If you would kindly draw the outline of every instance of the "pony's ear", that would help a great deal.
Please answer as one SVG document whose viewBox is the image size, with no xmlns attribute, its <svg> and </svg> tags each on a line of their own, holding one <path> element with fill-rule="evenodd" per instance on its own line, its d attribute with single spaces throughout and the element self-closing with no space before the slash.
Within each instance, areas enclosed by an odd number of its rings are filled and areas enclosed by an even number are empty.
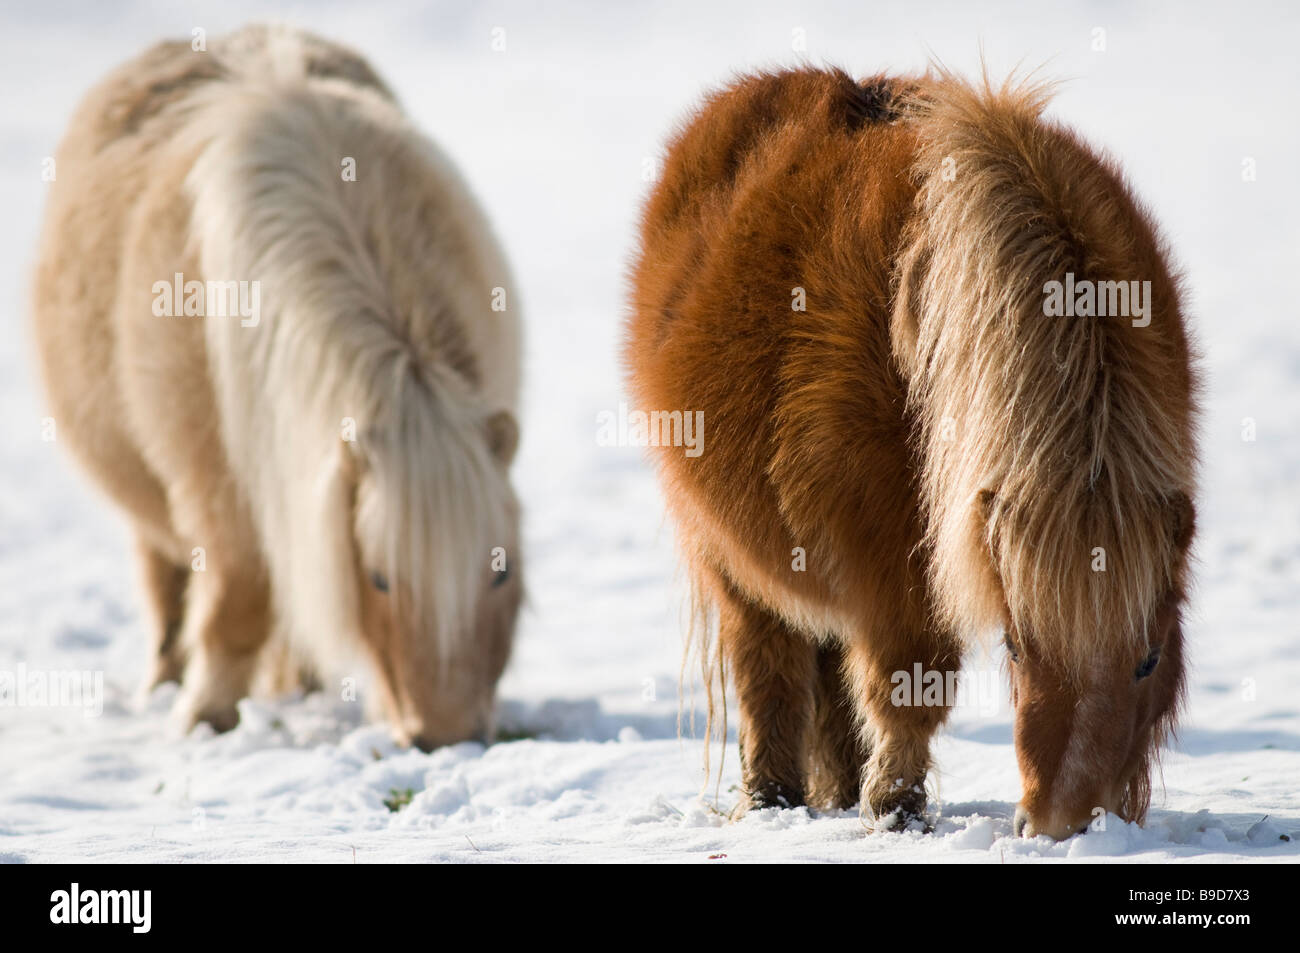
<svg viewBox="0 0 1300 953">
<path fill-rule="evenodd" d="M 993 545 L 992 524 L 995 509 L 998 501 L 997 494 L 993 490 L 985 488 L 980 490 L 977 495 L 975 504 L 978 517 L 979 542 L 982 549 Z"/>
<path fill-rule="evenodd" d="M 493 414 L 487 421 L 488 441 L 491 452 L 505 466 L 510 466 L 517 450 L 519 439 L 519 428 L 514 416 L 508 411 L 502 410 Z"/>
<path fill-rule="evenodd" d="M 1172 537 L 1177 548 L 1181 551 L 1186 551 L 1190 545 L 1195 529 L 1195 508 L 1188 494 L 1178 491 L 1171 495 L 1169 499 L 1169 518 Z"/>
<path fill-rule="evenodd" d="M 985 534 L 987 535 L 997 501 L 997 494 L 991 489 L 981 489 L 977 495 L 977 506 L 980 518 Z"/>
</svg>

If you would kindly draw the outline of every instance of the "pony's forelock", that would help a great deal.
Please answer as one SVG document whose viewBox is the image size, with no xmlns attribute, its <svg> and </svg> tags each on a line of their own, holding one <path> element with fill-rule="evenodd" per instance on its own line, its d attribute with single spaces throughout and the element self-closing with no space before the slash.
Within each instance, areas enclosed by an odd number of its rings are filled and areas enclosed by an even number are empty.
<svg viewBox="0 0 1300 953">
<path fill-rule="evenodd" d="M 420 373 L 404 352 L 396 358 L 392 376 L 379 378 L 371 395 L 372 421 L 360 440 L 366 494 L 358 501 L 356 532 L 361 552 L 393 583 L 410 596 L 395 603 L 398 612 L 410 612 L 400 623 L 431 634 L 444 658 L 474 620 L 474 609 L 488 581 L 491 549 L 512 547 L 515 538 L 507 517 L 514 509 L 513 495 L 499 461 L 492 457 L 487 440 L 485 415 L 474 402 L 450 395 L 456 384 L 435 373 Z"/>
</svg>

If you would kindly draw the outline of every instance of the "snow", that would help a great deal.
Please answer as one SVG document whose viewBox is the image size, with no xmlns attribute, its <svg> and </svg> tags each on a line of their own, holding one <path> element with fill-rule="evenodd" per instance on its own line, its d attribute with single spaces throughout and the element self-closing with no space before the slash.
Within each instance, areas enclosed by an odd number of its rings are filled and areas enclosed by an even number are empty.
<svg viewBox="0 0 1300 953">
<path fill-rule="evenodd" d="M 1230 19 L 1208 5 L 1094 10 L 1080 3 L 1050 15 L 1013 4 L 698 4 L 474 4 L 455 11 L 387 3 L 288 6 L 240 1 L 215 5 L 70 2 L 4 10 L 0 38 L 0 322 L 0 421 L 0 667 L 103 672 L 103 714 L 42 707 L 0 708 L 0 861 L 828 861 L 1047 862 L 1296 861 L 1300 847 L 1300 376 L 1294 281 L 1300 246 L 1294 93 L 1300 79 L 1295 11 L 1237 2 Z M 763 811 L 729 823 L 739 771 L 732 732 L 720 780 L 705 784 L 702 741 L 677 727 L 684 589 L 657 486 L 638 449 L 597 445 L 596 416 L 624 399 L 617 356 L 626 270 L 646 162 L 697 95 L 741 68 L 794 62 L 793 29 L 805 30 L 808 61 L 840 64 L 856 74 L 921 68 L 929 56 L 973 72 L 982 52 L 996 76 L 1021 62 L 1066 79 L 1052 111 L 1118 155 L 1162 223 L 1186 275 L 1188 302 L 1205 357 L 1204 474 L 1199 504 L 1198 581 L 1187 628 L 1191 657 L 1190 694 L 1179 742 L 1166 755 L 1145 829 L 1108 817 L 1104 828 L 1060 844 L 1010 836 L 1019 785 L 1006 706 L 963 706 L 937 740 L 930 784 L 934 833 L 871 834 L 855 812 Z M 526 301 L 528 388 L 517 483 L 525 503 L 530 600 L 500 696 L 506 742 L 419 753 L 400 749 L 338 694 L 244 702 L 240 727 L 227 735 L 171 733 L 168 686 L 137 708 L 131 699 L 144 668 L 144 641 L 124 525 L 55 443 L 44 442 L 25 317 L 26 285 L 45 187 L 39 174 L 80 94 L 106 70 L 156 38 L 222 31 L 273 14 L 351 43 L 370 57 L 419 121 L 460 163 L 506 242 Z M 496 26 L 505 27 L 506 51 L 491 51 Z M 1242 181 L 1243 159 L 1255 160 L 1256 181 Z M 1105 30 L 1106 51 L 1093 52 L 1094 27 Z"/>
</svg>

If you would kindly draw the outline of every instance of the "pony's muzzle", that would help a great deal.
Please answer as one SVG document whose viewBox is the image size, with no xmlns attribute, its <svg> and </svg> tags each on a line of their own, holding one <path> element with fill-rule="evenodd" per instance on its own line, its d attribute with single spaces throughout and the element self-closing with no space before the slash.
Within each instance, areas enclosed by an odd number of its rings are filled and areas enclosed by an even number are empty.
<svg viewBox="0 0 1300 953">
<path fill-rule="evenodd" d="M 426 731 L 408 734 L 406 741 L 411 746 L 425 753 L 429 753 L 439 748 L 456 744 L 467 741 L 479 742 L 483 744 L 487 743 L 486 731 L 479 729 L 453 734 Z"/>
<path fill-rule="evenodd" d="M 1051 837 L 1055 840 L 1064 840 L 1076 834 L 1085 834 L 1089 828 L 1088 822 L 1061 825 L 1054 829 L 1050 827 L 1044 829 L 1040 829 L 1032 823 L 1029 814 L 1022 805 L 1017 805 L 1013 818 L 1013 832 L 1015 836 L 1031 838 L 1044 834 Z"/>
</svg>

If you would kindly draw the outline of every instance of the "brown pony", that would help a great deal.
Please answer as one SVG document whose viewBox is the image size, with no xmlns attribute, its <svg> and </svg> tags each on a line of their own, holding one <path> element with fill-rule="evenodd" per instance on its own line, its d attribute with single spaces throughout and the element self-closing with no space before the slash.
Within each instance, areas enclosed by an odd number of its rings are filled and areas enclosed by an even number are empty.
<svg viewBox="0 0 1300 953">
<path fill-rule="evenodd" d="M 1148 810 L 1152 762 L 1179 708 L 1184 678 L 1180 615 L 1193 522 L 1195 380 L 1175 282 L 1153 224 L 1112 163 L 1041 114 L 1048 96 L 1036 85 L 972 85 L 948 74 L 855 81 L 842 72 L 807 68 L 747 77 L 709 98 L 669 146 L 664 173 L 645 206 L 625 357 L 635 398 L 645 409 L 702 413 L 706 452 L 689 454 L 661 439 L 655 456 L 698 596 L 719 624 L 700 646 L 707 670 L 731 675 L 738 696 L 744 797 L 739 807 L 861 804 L 884 827 L 901 827 L 924 815 L 931 740 L 953 700 L 898 703 L 898 678 L 920 670 L 950 680 L 972 640 L 1001 628 L 1009 650 L 1017 752 L 1023 783 L 1016 833 L 1069 837 L 1105 810 L 1139 822 Z"/>
</svg>

